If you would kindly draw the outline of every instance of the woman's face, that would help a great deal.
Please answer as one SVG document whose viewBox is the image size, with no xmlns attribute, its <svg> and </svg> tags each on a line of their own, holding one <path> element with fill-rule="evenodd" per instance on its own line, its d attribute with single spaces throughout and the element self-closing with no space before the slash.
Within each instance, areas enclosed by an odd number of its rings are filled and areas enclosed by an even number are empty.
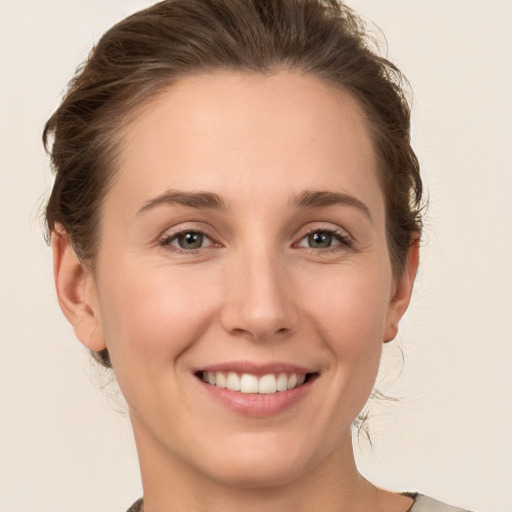
<svg viewBox="0 0 512 512">
<path fill-rule="evenodd" d="M 383 341 L 392 339 L 410 296 L 411 272 L 398 280 L 393 278 L 386 241 L 384 199 L 378 183 L 375 153 L 360 110 L 349 95 L 332 89 L 315 79 L 287 71 L 268 76 L 221 72 L 182 80 L 144 107 L 125 131 L 118 174 L 103 206 L 99 252 L 94 277 L 87 276 L 86 294 L 92 335 L 80 337 L 94 348 L 108 347 L 115 373 L 128 403 L 142 465 L 176 465 L 222 482 L 250 485 L 285 482 L 318 468 L 350 447 L 350 426 L 367 399 L 376 378 Z"/>
</svg>

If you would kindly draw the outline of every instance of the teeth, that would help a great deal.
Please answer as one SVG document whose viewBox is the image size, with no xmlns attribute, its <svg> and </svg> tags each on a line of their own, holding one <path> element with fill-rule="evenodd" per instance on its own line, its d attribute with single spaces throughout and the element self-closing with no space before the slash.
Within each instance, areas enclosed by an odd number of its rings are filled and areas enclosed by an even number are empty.
<svg viewBox="0 0 512 512">
<path fill-rule="evenodd" d="M 305 374 L 289 374 L 283 373 L 277 374 L 268 374 L 259 378 L 252 374 L 243 373 L 241 376 L 235 372 L 202 372 L 201 378 L 204 382 L 234 391 L 240 391 L 244 393 L 275 394 L 273 393 L 284 391 L 298 387 L 304 384 L 306 376 Z"/>
<path fill-rule="evenodd" d="M 288 378 L 286 374 L 282 373 L 278 376 L 276 385 L 277 391 L 286 391 L 288 388 Z"/>
<path fill-rule="evenodd" d="M 270 374 L 264 376 L 260 378 L 258 388 L 258 392 L 261 394 L 271 394 L 277 392 L 277 381 L 275 375 Z"/>
<path fill-rule="evenodd" d="M 249 374 L 243 374 L 241 378 L 240 389 L 242 393 L 258 393 L 258 379 L 256 376 Z"/>
<path fill-rule="evenodd" d="M 240 391 L 241 384 L 240 382 L 240 378 L 237 374 L 233 372 L 229 372 L 227 376 L 226 385 L 227 389 L 234 391 Z"/>
<path fill-rule="evenodd" d="M 214 375 L 216 375 L 216 385 L 221 388 L 226 388 L 227 385 L 226 380 L 225 374 L 222 373 L 222 372 L 218 372 Z"/>
</svg>

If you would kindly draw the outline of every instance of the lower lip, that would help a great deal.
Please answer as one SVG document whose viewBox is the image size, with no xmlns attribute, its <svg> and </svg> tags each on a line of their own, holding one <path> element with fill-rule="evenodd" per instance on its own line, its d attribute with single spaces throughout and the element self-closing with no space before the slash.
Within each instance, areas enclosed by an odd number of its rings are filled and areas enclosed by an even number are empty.
<svg viewBox="0 0 512 512">
<path fill-rule="evenodd" d="M 245 393 L 230 390 L 206 383 L 198 379 L 199 384 L 208 392 L 211 397 L 225 406 L 232 411 L 242 415 L 257 417 L 267 417 L 279 414 L 296 404 L 305 397 L 310 390 L 315 378 L 296 388 L 285 391 L 281 391 L 271 394 Z"/>
</svg>

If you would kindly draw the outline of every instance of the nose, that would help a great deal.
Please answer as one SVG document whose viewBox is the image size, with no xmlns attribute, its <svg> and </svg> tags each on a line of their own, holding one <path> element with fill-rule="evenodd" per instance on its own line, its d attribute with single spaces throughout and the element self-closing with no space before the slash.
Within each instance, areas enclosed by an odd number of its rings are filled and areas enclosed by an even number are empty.
<svg viewBox="0 0 512 512">
<path fill-rule="evenodd" d="M 221 315 L 221 321 L 225 330 L 234 335 L 257 341 L 269 340 L 285 336 L 296 329 L 298 314 L 291 284 L 291 280 L 285 267 L 271 251 L 261 250 L 238 256 L 229 266 L 226 277 L 226 289 L 224 305 Z"/>
</svg>

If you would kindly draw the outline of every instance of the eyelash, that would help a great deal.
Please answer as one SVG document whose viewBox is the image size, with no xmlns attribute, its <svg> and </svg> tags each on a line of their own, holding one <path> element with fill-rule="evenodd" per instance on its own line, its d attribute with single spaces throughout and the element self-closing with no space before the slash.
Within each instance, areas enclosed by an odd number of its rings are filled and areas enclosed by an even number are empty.
<svg viewBox="0 0 512 512">
<path fill-rule="evenodd" d="M 301 236 L 300 240 L 293 245 L 295 247 L 304 247 L 304 249 L 315 253 L 328 254 L 353 247 L 353 239 L 345 232 L 337 229 L 327 228 L 323 228 L 314 228 L 309 230 Z M 216 243 L 205 231 L 195 228 L 193 229 L 185 229 L 172 234 L 163 236 L 159 241 L 159 245 L 176 254 L 191 255 L 197 255 L 211 247 L 220 247 L 222 244 Z M 200 235 L 211 242 L 206 247 L 200 247 L 196 249 L 184 249 L 173 244 L 182 235 L 187 235 L 189 234 Z M 312 234 L 326 234 L 332 236 L 338 243 L 325 248 L 317 248 L 299 245 L 300 243 Z"/>
<path fill-rule="evenodd" d="M 190 255 L 195 255 L 199 254 L 206 249 L 212 246 L 220 246 L 220 244 L 215 243 L 212 239 L 207 233 L 200 229 L 195 228 L 193 229 L 184 229 L 172 234 L 163 236 L 159 242 L 160 245 L 168 250 L 177 254 Z M 173 245 L 173 242 L 178 240 L 179 235 L 187 235 L 189 234 L 193 234 L 202 236 L 208 240 L 210 240 L 210 244 L 205 247 L 201 247 L 196 249 L 184 249 L 177 246 Z"/>
<path fill-rule="evenodd" d="M 322 228 L 313 228 L 308 230 L 300 239 L 299 244 L 308 237 L 313 234 L 326 234 L 331 236 L 340 243 L 330 246 L 327 248 L 320 248 L 306 247 L 304 248 L 317 253 L 324 254 L 328 254 L 342 250 L 352 248 L 353 244 L 352 238 L 344 231 L 332 228 Z"/>
</svg>

